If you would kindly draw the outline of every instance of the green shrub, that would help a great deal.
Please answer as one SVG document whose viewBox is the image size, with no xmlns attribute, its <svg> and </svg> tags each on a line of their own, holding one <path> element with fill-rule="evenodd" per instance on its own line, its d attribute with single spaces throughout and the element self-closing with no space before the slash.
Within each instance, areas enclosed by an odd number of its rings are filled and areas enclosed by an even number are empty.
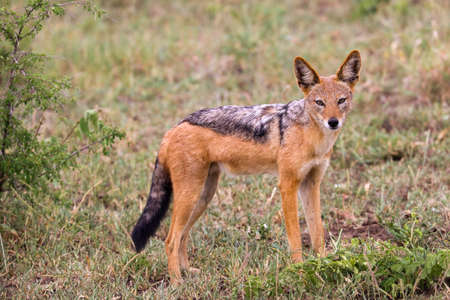
<svg viewBox="0 0 450 300">
<path fill-rule="evenodd" d="M 0 8 L 0 67 L 1 86 L 0 103 L 0 192 L 12 190 L 45 190 L 50 182 L 57 182 L 60 178 L 60 171 L 67 168 L 75 168 L 75 158 L 82 152 L 87 150 L 94 151 L 101 148 L 106 154 L 114 141 L 123 137 L 123 133 L 99 120 L 97 112 L 92 110 L 86 112 L 85 116 L 71 126 L 66 135 L 62 137 L 50 136 L 42 136 L 41 131 L 45 112 L 53 112 L 61 116 L 62 106 L 70 101 L 66 94 L 71 85 L 68 79 L 55 78 L 46 74 L 45 63 L 49 58 L 43 54 L 34 53 L 29 46 L 51 16 L 63 16 L 65 4 L 81 4 L 83 8 L 97 16 L 101 16 L 102 12 L 89 1 L 74 2 L 70 1 L 62 2 L 38 0 L 29 0 L 22 10 L 16 11 L 5 5 Z M 32 119 L 39 115 L 38 120 Z"/>
</svg>

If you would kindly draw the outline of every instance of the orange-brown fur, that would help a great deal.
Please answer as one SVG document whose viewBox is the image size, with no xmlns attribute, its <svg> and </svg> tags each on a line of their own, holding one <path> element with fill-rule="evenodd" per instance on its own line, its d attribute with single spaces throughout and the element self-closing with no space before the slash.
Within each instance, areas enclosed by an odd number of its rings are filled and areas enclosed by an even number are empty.
<svg viewBox="0 0 450 300">
<path fill-rule="evenodd" d="M 302 262 L 302 249 L 298 213 L 297 193 L 299 188 L 308 227 L 311 235 L 313 249 L 320 255 L 325 255 L 324 234 L 320 210 L 320 184 L 329 162 L 333 146 L 341 128 L 330 130 L 323 128 L 323 122 L 334 116 L 343 122 L 346 112 L 350 109 L 352 88 L 358 79 L 346 82 L 338 75 L 326 77 L 317 77 L 319 81 L 312 85 L 302 79 L 308 80 L 318 74 L 302 59 L 297 58 L 296 63 L 306 63 L 306 67 L 312 71 L 298 81 L 305 94 L 306 100 L 319 98 L 326 101 L 326 107 L 319 113 L 320 108 L 312 102 L 304 106 L 312 121 L 305 125 L 297 124 L 286 129 L 282 144 L 277 126 L 272 127 L 268 139 L 265 143 L 258 143 L 235 136 L 222 135 L 210 129 L 185 123 L 181 124 L 167 132 L 162 142 L 158 157 L 160 163 L 169 170 L 173 188 L 173 209 L 170 230 L 166 240 L 166 250 L 170 275 L 174 281 L 181 279 L 180 268 L 189 269 L 187 254 L 187 243 L 189 230 L 205 209 L 214 192 L 221 169 L 234 174 L 277 173 L 279 177 L 279 187 L 282 198 L 282 205 L 291 255 L 294 262 Z M 348 108 L 344 111 L 332 103 L 344 95 L 348 98 Z M 341 68 L 340 72 L 347 72 Z"/>
</svg>

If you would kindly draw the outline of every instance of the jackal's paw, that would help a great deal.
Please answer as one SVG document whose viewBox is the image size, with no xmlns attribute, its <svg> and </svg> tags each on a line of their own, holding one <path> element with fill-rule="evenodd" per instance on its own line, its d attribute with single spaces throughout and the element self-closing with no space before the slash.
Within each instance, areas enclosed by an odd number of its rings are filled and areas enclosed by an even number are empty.
<svg viewBox="0 0 450 300">
<path fill-rule="evenodd" d="M 291 259 L 293 263 L 301 263 L 303 262 L 302 253 L 294 253 L 293 255 L 292 253 Z"/>
<path fill-rule="evenodd" d="M 320 257 L 326 257 L 328 255 L 328 251 L 325 249 L 324 249 L 320 251 L 319 250 L 318 255 Z"/>
<path fill-rule="evenodd" d="M 188 270 L 189 272 L 194 274 L 198 274 L 200 273 L 200 269 L 192 267 L 189 267 Z"/>
<path fill-rule="evenodd" d="M 179 278 L 175 277 L 171 277 L 170 280 L 171 286 L 176 287 L 177 287 L 183 284 L 184 280 L 180 277 Z"/>
</svg>

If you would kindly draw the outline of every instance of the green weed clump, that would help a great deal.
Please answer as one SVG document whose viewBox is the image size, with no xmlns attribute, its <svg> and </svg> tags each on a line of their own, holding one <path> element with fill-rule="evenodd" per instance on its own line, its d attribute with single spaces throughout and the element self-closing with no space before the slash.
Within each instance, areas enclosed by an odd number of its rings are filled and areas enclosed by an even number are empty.
<svg viewBox="0 0 450 300">
<path fill-rule="evenodd" d="M 424 228 L 420 226 L 420 220 L 414 211 L 405 222 L 396 222 L 388 219 L 384 224 L 393 236 L 395 242 L 386 241 L 363 240 L 356 238 L 352 239 L 348 247 L 342 249 L 340 237 L 334 244 L 335 251 L 324 258 L 311 258 L 304 262 L 288 266 L 278 273 L 271 273 L 265 280 L 257 276 L 249 276 L 245 286 L 246 295 L 250 297 L 256 296 L 299 295 L 307 294 L 318 295 L 329 295 L 334 294 L 336 290 L 343 296 L 357 298 L 377 298 L 381 297 L 396 298 L 404 297 L 428 292 L 448 284 L 450 277 L 450 248 L 434 249 L 427 247 Z"/>
<path fill-rule="evenodd" d="M 430 249 L 438 247 L 450 248 L 449 233 L 444 230 L 429 225 L 423 222 L 419 217 L 416 212 L 407 212 L 404 217 L 398 220 L 395 220 L 391 217 L 379 218 L 383 225 L 393 237 L 395 242 L 405 247 L 411 248 L 422 247 L 426 249 Z M 442 239 L 437 239 L 436 231 L 440 231 L 443 235 Z"/>
<path fill-rule="evenodd" d="M 388 242 L 371 242 L 353 239 L 350 248 L 339 250 L 323 258 L 316 258 L 310 259 L 303 263 L 295 264 L 287 267 L 278 274 L 271 274 L 265 281 L 258 276 L 250 276 L 246 284 L 246 295 L 250 297 L 286 295 L 288 294 L 301 295 L 310 293 L 315 295 L 330 294 L 335 290 L 348 296 L 369 298 L 384 297 L 395 298 L 408 296 L 429 291 L 435 287 L 442 285 L 444 281 L 449 279 L 450 255 L 450 249 L 441 249 L 434 251 L 427 250 L 421 247 L 411 249 Z"/>
</svg>

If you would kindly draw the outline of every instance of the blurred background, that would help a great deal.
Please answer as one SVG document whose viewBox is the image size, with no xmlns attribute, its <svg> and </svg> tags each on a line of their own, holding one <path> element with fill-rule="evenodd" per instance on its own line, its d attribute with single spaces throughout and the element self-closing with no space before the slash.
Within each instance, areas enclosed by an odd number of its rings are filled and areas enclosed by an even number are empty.
<svg viewBox="0 0 450 300">
<path fill-rule="evenodd" d="M 74 113 L 95 106 L 101 107 L 112 120 L 126 130 L 129 144 L 122 150 L 125 155 L 153 149 L 164 132 L 187 114 L 200 108 L 230 104 L 244 105 L 285 102 L 302 97 L 294 79 L 292 61 L 295 56 L 303 56 L 323 75 L 333 74 L 351 49 L 360 49 L 363 59 L 363 67 L 356 95 L 357 113 L 367 122 L 373 118 L 389 130 L 407 130 L 411 125 L 425 131 L 423 120 L 424 107 L 447 106 L 449 97 L 449 27 L 448 1 L 397 1 L 369 0 L 340 2 L 336 1 L 126 1 L 115 0 L 99 2 L 108 13 L 101 21 L 74 9 L 68 11 L 65 17 L 53 19 L 34 47 L 44 53 L 52 53 L 51 71 L 57 74 L 71 77 L 78 92 L 78 107 L 69 109 Z M 437 123 L 445 121 L 443 117 L 431 119 L 436 124 L 426 124 L 433 130 L 443 129 Z M 363 125 L 354 120 L 351 128 Z"/>
<path fill-rule="evenodd" d="M 51 18 L 32 46 L 33 50 L 51 55 L 47 70 L 51 75 L 71 77 L 74 88 L 70 92 L 76 101 L 64 107 L 63 114 L 76 120 L 88 109 L 98 109 L 103 117 L 126 132 L 126 138 L 115 145 L 110 156 L 97 155 L 80 157 L 80 170 L 64 173 L 65 185 L 58 188 L 58 196 L 38 199 L 45 216 L 16 217 L 12 209 L 2 212 L 16 235 L 5 232 L 10 273 L 5 280 L 8 293 L 21 291 L 29 296 L 44 295 L 128 296 L 219 297 L 243 296 L 242 287 L 248 275 L 269 272 L 287 261 L 287 246 L 280 212 L 280 195 L 275 189 L 277 180 L 270 176 L 223 178 L 214 201 L 193 231 L 191 260 L 204 271 L 199 277 L 190 278 L 185 288 L 177 292 L 167 292 L 166 260 L 163 241 L 168 229 L 169 217 L 141 256 L 135 257 L 128 234 L 144 206 L 150 185 L 149 178 L 162 136 L 183 117 L 198 109 L 223 105 L 249 105 L 267 103 L 283 103 L 303 97 L 293 75 L 293 58 L 301 55 L 322 75 L 334 74 L 351 49 L 359 49 L 362 57 L 362 71 L 354 95 L 354 108 L 336 145 L 331 164 L 322 187 L 323 216 L 329 230 L 337 233 L 347 225 L 358 226 L 374 216 L 387 220 L 418 215 L 424 228 L 436 228 L 435 232 L 426 243 L 448 243 L 450 166 L 449 148 L 450 48 L 450 2 L 410 0 L 312 1 L 271 0 L 251 1 L 186 1 L 103 0 L 98 3 L 107 13 L 102 19 L 97 19 L 81 10 L 68 8 L 64 16 Z M 42 136 L 63 135 L 62 125 L 49 112 Z M 70 218 L 70 210 L 82 198 L 84 202 L 77 216 Z M 10 4 L 20 7 L 22 0 Z"/>
</svg>

